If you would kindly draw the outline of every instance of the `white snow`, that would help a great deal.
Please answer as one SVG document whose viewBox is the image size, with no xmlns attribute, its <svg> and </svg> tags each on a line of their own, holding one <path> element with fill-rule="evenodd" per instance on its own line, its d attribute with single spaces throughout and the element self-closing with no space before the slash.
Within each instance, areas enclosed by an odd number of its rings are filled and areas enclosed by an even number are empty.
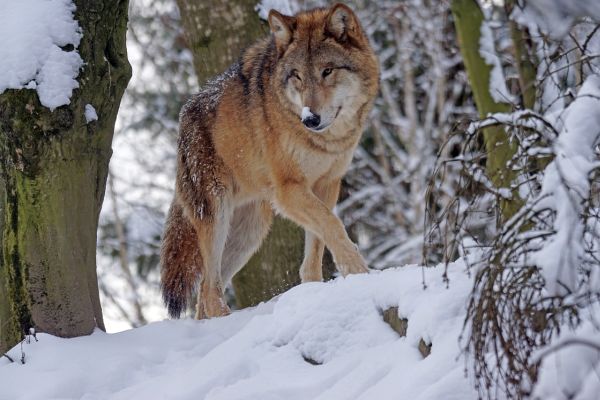
<svg viewBox="0 0 600 400">
<path fill-rule="evenodd" d="M 84 114 L 85 114 L 86 122 L 89 123 L 98 120 L 98 116 L 96 111 L 94 107 L 90 104 L 86 104 Z"/>
<path fill-rule="evenodd" d="M 301 116 L 301 120 L 303 121 L 313 116 L 313 113 L 311 112 L 309 107 L 303 107 L 302 109 Z"/>
<path fill-rule="evenodd" d="M 37 334 L 39 341 L 24 345 L 26 364 L 10 363 L 4 358 L 0 360 L 0 398 L 13 400 L 48 398 L 75 399 L 181 399 L 232 400 L 379 399 L 476 399 L 476 394 L 464 373 L 458 340 L 463 324 L 466 300 L 472 283 L 464 272 L 462 262 L 449 265 L 450 284 L 448 289 L 442 279 L 443 266 L 423 269 L 413 266 L 338 279 L 333 282 L 302 284 L 268 303 L 221 318 L 202 321 L 188 320 L 156 322 L 145 327 L 114 334 L 97 332 L 88 337 L 63 339 L 44 334 Z M 398 306 L 400 315 L 409 319 L 407 336 L 402 338 L 382 320 L 381 311 L 391 306 Z M 433 342 L 431 354 L 425 360 L 417 350 L 420 338 Z M 20 347 L 16 346 L 8 353 L 17 361 L 20 357 Z M 304 356 L 322 364 L 314 365 L 304 360 Z M 427 289 L 423 290 L 422 273 L 426 277 Z"/>
<path fill-rule="evenodd" d="M 556 233 L 551 239 L 546 241 L 540 250 L 534 254 L 534 259 L 540 267 L 546 282 L 546 288 L 552 294 L 563 294 L 577 292 L 578 276 L 577 266 L 583 254 L 582 248 L 584 227 L 579 215 L 583 214 L 583 208 L 590 191 L 589 175 L 593 169 L 599 167 L 595 148 L 600 142 L 600 76 L 592 75 L 585 81 L 576 98 L 558 119 L 557 124 L 561 123 L 563 128 L 557 127 L 560 132 L 554 147 L 555 157 L 546 169 L 541 192 L 536 200 L 538 209 L 549 208 L 557 212 L 553 227 Z"/>
<path fill-rule="evenodd" d="M 575 332 L 568 332 L 556 341 L 551 346 L 554 351 L 543 360 L 538 379 L 534 392 L 534 398 L 548 400 L 596 400 L 600 391 L 600 378 L 598 374 L 600 367 L 600 340 L 597 329 L 591 319 L 599 320 L 600 314 L 596 308 L 596 313 L 589 321 L 585 321 Z M 540 354 L 548 350 L 544 349 Z"/>
<path fill-rule="evenodd" d="M 90 336 L 68 339 L 37 333 L 38 340 L 22 344 L 26 363 L 21 365 L 21 347 L 17 345 L 7 353 L 15 362 L 0 357 L 0 399 L 108 399 L 301 400 L 400 399 L 423 400 L 477 400 L 472 377 L 464 376 L 467 364 L 461 354 L 460 336 L 463 326 L 467 301 L 473 283 L 460 260 L 448 266 L 449 285 L 442 278 L 444 265 L 428 268 L 409 266 L 336 279 L 332 282 L 303 284 L 258 307 L 235 312 L 227 317 L 201 321 L 187 320 L 154 322 L 144 327 L 113 334 L 97 331 Z M 542 360 L 539 384 L 533 389 L 540 399 L 565 400 L 595 400 L 600 384 L 597 372 L 600 367 L 600 342 L 592 322 L 585 322 L 574 331 L 564 327 L 550 345 L 539 350 L 534 356 Z M 408 319 L 407 337 L 401 337 L 382 320 L 382 311 L 392 306 L 398 307 L 400 317 Z M 420 339 L 432 344 L 431 354 L 424 359 L 418 350 Z M 590 321 L 600 319 L 600 311 L 596 310 Z M 565 345 L 576 340 L 580 345 Z"/>
<path fill-rule="evenodd" d="M 550 33 L 553 37 L 558 38 L 565 36 L 568 32 L 575 20 L 582 17 L 592 17 L 596 22 L 600 22 L 600 1 L 596 0 L 528 0 L 523 8 L 524 14 L 526 15 L 546 32 Z"/>
<path fill-rule="evenodd" d="M 16 1 L 0 0 L 0 94 L 9 89 L 37 89 L 41 104 L 52 110 L 62 105 L 69 104 L 73 89 L 79 86 L 76 79 L 83 62 L 77 51 L 66 51 L 60 48 L 71 45 L 75 50 L 79 44 L 82 35 L 78 24 L 73 18 L 75 7 L 71 0 L 22 0 Z"/>
</svg>

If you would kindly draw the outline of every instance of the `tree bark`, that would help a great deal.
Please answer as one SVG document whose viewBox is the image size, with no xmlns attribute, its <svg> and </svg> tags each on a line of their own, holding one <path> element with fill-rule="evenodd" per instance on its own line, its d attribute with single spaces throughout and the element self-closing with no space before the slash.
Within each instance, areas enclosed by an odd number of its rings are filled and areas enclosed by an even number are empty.
<svg viewBox="0 0 600 400">
<path fill-rule="evenodd" d="M 237 307 L 242 308 L 252 306 L 261 302 L 266 301 L 300 283 L 300 279 L 298 271 L 303 255 L 304 232 L 292 222 L 277 216 L 274 222 L 269 235 L 259 250 L 249 261 L 242 271 L 237 274 L 233 281 Z"/>
<path fill-rule="evenodd" d="M 268 32 L 266 28 L 261 22 L 255 10 L 256 0 L 177 0 L 187 41 L 193 56 L 194 66 L 200 86 L 212 77 L 225 71 L 241 54 L 243 50 Z"/>
<path fill-rule="evenodd" d="M 78 76 L 79 88 L 74 91 L 69 105 L 59 107 L 52 112 L 40 104 L 36 92 L 31 90 L 9 90 L 0 95 L 0 353 L 15 345 L 30 328 L 62 337 L 71 337 L 89 334 L 96 328 L 104 329 L 96 271 L 96 233 L 100 209 L 103 201 L 115 119 L 123 92 L 131 75 L 125 44 L 128 2 L 124 0 L 74 0 L 77 7 L 75 16 L 84 34 L 77 50 L 86 64 Z M 86 104 L 90 104 L 97 110 L 98 120 L 87 123 L 84 113 Z"/>
<path fill-rule="evenodd" d="M 504 103 L 499 103 L 494 100 L 490 92 L 490 75 L 492 67 L 488 65 L 479 53 L 481 32 L 481 27 L 484 20 L 483 14 L 476 0 L 452 0 L 451 8 L 457 33 L 459 44 L 477 108 L 481 118 L 485 118 L 488 114 L 499 112 L 505 113 L 511 111 L 511 105 Z M 485 146 L 487 154 L 486 169 L 488 175 L 496 188 L 510 188 L 511 184 L 516 176 L 515 172 L 508 169 L 507 165 L 516 151 L 516 144 L 509 142 L 503 126 L 494 126 L 483 129 Z M 522 202 L 517 191 L 513 190 L 512 200 L 503 200 L 500 204 L 502 221 L 506 221 L 520 209 Z"/>
<path fill-rule="evenodd" d="M 536 66 L 533 61 L 534 57 L 530 52 L 527 45 L 531 40 L 528 33 L 524 28 L 520 28 L 518 24 L 511 20 L 509 24 L 513 45 L 515 61 L 519 77 L 519 84 L 524 108 L 530 109 L 534 109 L 536 97 Z"/>
</svg>

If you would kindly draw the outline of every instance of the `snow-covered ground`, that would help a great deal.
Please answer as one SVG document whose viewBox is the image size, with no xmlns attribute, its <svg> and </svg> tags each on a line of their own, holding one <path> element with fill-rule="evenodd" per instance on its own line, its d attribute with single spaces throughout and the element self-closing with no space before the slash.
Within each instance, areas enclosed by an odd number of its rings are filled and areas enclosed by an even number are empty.
<svg viewBox="0 0 600 400">
<path fill-rule="evenodd" d="M 156 322 L 141 328 L 110 334 L 99 331 L 88 337 L 63 339 L 44 334 L 14 347 L 7 353 L 15 362 L 0 357 L 0 400 L 77 399 L 93 400 L 99 399 L 314 400 L 372 400 L 399 399 L 422 400 L 477 400 L 473 379 L 464 375 L 470 364 L 462 354 L 459 338 L 463 327 L 467 299 L 473 283 L 460 260 L 448 266 L 449 285 L 442 279 L 444 267 L 426 268 L 410 266 L 337 279 L 331 282 L 302 284 L 267 303 L 253 308 L 235 312 L 227 317 L 201 321 L 191 319 Z M 556 400 L 597 400 L 600 392 L 600 344 L 592 321 L 600 320 L 600 310 L 589 308 L 583 317 L 586 321 L 572 333 L 566 326 L 550 346 L 538 350 L 536 354 L 543 358 L 533 399 Z M 406 336 L 402 337 L 383 320 L 382 313 L 391 307 L 398 307 L 398 317 L 408 319 Z M 421 341 L 431 345 L 431 352 L 425 359 L 418 348 Z M 25 364 L 19 362 L 24 352 Z"/>
<path fill-rule="evenodd" d="M 466 299 L 472 284 L 460 262 L 449 266 L 449 287 L 442 280 L 443 266 L 425 269 L 413 266 L 339 279 L 331 282 L 303 284 L 258 307 L 236 312 L 227 317 L 203 321 L 187 320 L 157 322 L 144 327 L 115 334 L 97 332 L 87 338 L 63 339 L 44 334 L 37 334 L 38 341 L 22 345 L 27 359 L 24 365 L 18 362 L 21 355 L 19 345 L 9 352 L 16 362 L 0 359 L 0 399 L 224 399 L 288 400 L 327 399 L 461 399 L 476 399 L 476 394 L 465 375 L 458 338 L 463 325 Z M 382 318 L 382 310 L 397 305 L 400 317 L 409 319 L 406 337 L 400 337 Z M 432 344 L 431 354 L 424 359 L 417 348 L 421 338 Z M 427 287 L 423 290 L 423 276 Z"/>
</svg>

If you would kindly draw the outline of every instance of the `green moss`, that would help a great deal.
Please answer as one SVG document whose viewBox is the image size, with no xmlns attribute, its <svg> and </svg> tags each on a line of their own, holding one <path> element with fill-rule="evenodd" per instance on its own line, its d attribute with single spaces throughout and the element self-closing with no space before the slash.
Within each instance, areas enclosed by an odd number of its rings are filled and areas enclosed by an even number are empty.
<svg viewBox="0 0 600 400">
<path fill-rule="evenodd" d="M 0 298 L 5 300 L 0 302 L 0 352 L 4 352 L 14 344 L 21 340 L 24 331 L 31 326 L 31 315 L 28 307 L 26 290 L 24 284 L 24 270 L 21 264 L 21 257 L 19 252 L 18 227 L 18 199 L 15 188 L 11 185 L 5 173 L 0 180 L 2 189 L 0 192 L 2 205 L 0 217 L 3 221 L 0 236 L 1 260 L 0 271 Z"/>
</svg>

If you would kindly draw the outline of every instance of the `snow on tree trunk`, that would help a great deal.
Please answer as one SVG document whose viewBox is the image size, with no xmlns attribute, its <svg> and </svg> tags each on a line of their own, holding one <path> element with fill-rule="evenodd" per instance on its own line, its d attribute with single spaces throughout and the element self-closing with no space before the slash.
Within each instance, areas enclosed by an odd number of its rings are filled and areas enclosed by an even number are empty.
<svg viewBox="0 0 600 400">
<path fill-rule="evenodd" d="M 30 327 L 65 338 L 89 334 L 96 328 L 104 329 L 96 272 L 96 234 L 99 212 L 103 201 L 115 119 L 123 92 L 131 75 L 125 44 L 128 2 L 115 0 L 76 0 L 74 16 L 82 34 L 78 47 L 66 45 L 60 48 L 65 52 L 78 53 L 85 64 L 77 78 L 77 86 L 73 91 L 67 104 L 49 108 L 42 105 L 36 91 L 10 88 L 0 95 L 0 352 L 16 344 Z M 96 114 L 96 121 L 85 117 L 92 106 Z"/>
</svg>

